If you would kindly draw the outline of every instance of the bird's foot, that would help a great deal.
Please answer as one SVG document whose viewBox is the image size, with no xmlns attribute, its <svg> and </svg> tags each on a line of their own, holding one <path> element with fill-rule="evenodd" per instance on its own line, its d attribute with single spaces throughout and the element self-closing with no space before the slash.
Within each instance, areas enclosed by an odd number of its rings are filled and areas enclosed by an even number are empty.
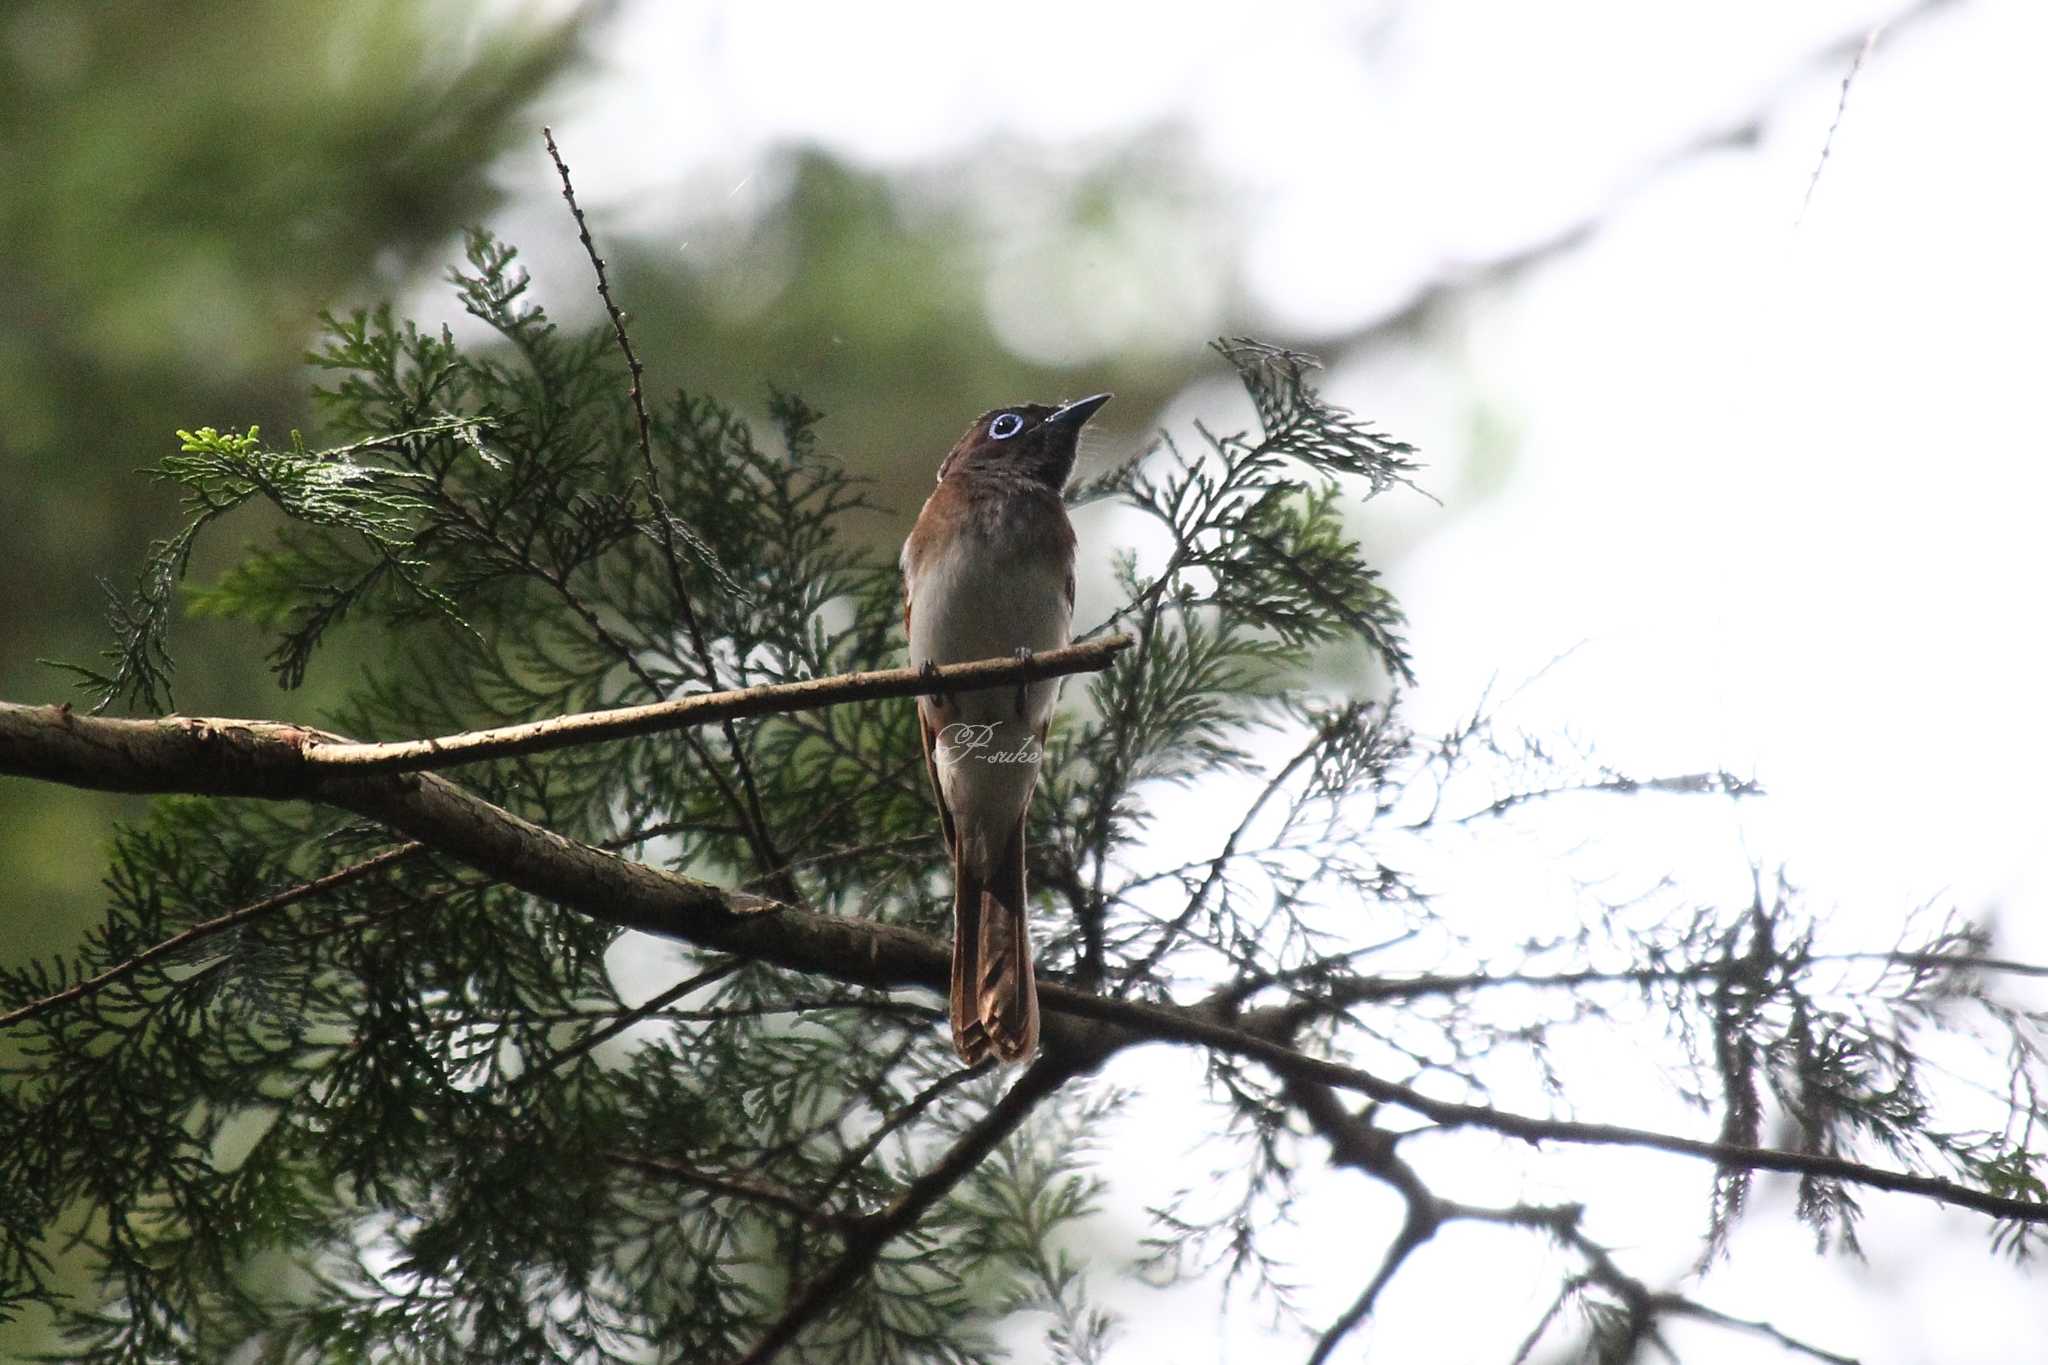
<svg viewBox="0 0 2048 1365">
<path fill-rule="evenodd" d="M 937 682 L 939 675 L 938 666 L 934 660 L 927 658 L 919 666 L 918 670 L 922 681 L 929 685 Z M 943 705 L 946 695 L 934 687 L 924 695 L 936 704 Z"/>
</svg>

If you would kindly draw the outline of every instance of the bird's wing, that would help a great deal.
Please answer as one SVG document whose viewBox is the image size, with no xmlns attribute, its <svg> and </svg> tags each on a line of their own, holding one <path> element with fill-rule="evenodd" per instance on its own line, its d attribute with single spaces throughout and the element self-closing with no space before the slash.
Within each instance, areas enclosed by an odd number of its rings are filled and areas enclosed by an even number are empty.
<svg viewBox="0 0 2048 1365">
<path fill-rule="evenodd" d="M 918 704 L 918 739 L 924 743 L 924 775 L 932 780 L 932 800 L 938 801 L 938 822 L 946 838 L 946 851 L 950 852 L 958 836 L 952 828 L 952 806 L 946 805 L 946 789 L 938 784 L 938 735 L 932 731 L 932 719 L 924 713 L 924 701 Z"/>
<path fill-rule="evenodd" d="M 936 735 L 923 698 L 919 697 L 914 702 L 919 726 L 921 747 L 927 773 L 942 820 L 942 831 L 949 854 L 955 850 L 957 837 L 954 819 L 940 781 L 935 750 Z M 902 554 L 904 577 L 904 630 L 906 641 L 910 638 L 912 610 L 910 587 L 916 537 L 915 532 L 906 542 Z"/>
<path fill-rule="evenodd" d="M 926 769 L 942 821 L 942 831 L 949 854 L 955 849 L 957 836 L 954 819 L 940 781 L 935 751 L 936 735 L 921 699 L 916 706 L 922 750 Z"/>
</svg>

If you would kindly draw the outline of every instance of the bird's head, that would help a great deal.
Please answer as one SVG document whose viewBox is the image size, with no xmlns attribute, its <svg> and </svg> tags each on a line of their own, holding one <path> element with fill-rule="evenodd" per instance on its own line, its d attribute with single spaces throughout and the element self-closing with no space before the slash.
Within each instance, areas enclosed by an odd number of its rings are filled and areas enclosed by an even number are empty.
<svg viewBox="0 0 2048 1365">
<path fill-rule="evenodd" d="M 940 481 L 962 468 L 1006 469 L 1024 473 L 1058 490 L 1063 488 L 1074 466 L 1081 427 L 1113 394 L 1101 393 L 1062 405 L 1019 404 L 986 412 L 970 426 L 938 468 Z"/>
</svg>

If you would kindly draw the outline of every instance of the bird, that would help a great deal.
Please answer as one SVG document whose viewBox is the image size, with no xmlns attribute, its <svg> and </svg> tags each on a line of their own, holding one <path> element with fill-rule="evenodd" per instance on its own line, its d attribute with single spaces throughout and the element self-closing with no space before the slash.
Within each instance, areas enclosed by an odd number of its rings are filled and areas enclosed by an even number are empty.
<svg viewBox="0 0 2048 1365">
<path fill-rule="evenodd" d="M 928 672 L 940 665 L 1048 651 L 1069 643 L 1075 590 L 1076 539 L 1061 495 L 1075 462 L 1081 428 L 1113 395 L 1101 393 L 1060 405 L 1026 404 L 991 410 L 978 417 L 939 464 L 936 483 L 902 547 L 905 634 L 912 667 Z M 1036 1049 L 1039 1027 L 1025 885 L 1025 831 L 1058 682 L 1044 682 L 919 697 L 917 715 L 926 767 L 935 795 L 954 880 L 954 931 L 949 1010 L 954 1049 L 971 1066 L 992 1055 L 1004 1063 L 1028 1058 Z"/>
</svg>

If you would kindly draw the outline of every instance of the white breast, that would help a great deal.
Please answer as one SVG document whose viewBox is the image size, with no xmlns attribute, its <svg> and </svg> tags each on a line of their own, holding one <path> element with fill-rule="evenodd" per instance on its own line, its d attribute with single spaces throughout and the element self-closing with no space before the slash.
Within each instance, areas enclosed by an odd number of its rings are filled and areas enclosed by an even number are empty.
<svg viewBox="0 0 2048 1365">
<path fill-rule="evenodd" d="M 1069 643 L 1071 620 L 1066 564 L 1019 552 L 1023 547 L 1006 537 L 991 540 L 962 536 L 943 549 L 928 551 L 910 590 L 909 652 L 912 665 L 955 663 L 1012 656 L 1019 648 L 1040 653 Z M 1016 686 L 949 695 L 941 705 L 923 704 L 936 732 L 935 755 L 942 789 L 966 845 L 966 856 L 977 865 L 989 865 L 1031 794 L 1037 771 L 1037 734 L 1048 720 L 1058 692 L 1056 679 L 1026 685 L 1021 710 Z"/>
<path fill-rule="evenodd" d="M 957 663 L 1013 655 L 1019 648 L 1038 652 L 1064 646 L 1070 639 L 1071 607 L 1066 595 L 1066 565 L 1015 553 L 1012 546 L 963 536 L 929 555 L 911 589 L 909 647 L 911 665 Z M 1057 685 L 1049 681 L 1030 685 L 1026 718 L 1034 728 L 1048 715 Z M 962 709 L 992 720 L 996 692 L 957 694 Z M 1014 688 L 1004 689 L 1014 717 Z"/>
</svg>

